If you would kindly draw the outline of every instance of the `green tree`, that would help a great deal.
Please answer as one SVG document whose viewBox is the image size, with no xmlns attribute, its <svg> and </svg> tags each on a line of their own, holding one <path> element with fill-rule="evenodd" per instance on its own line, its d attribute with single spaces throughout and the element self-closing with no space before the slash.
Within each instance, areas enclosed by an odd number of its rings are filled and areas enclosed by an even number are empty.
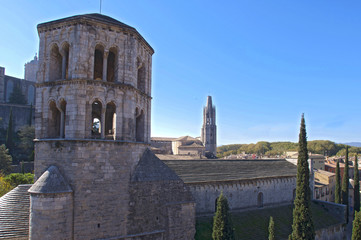
<svg viewBox="0 0 361 240">
<path fill-rule="evenodd" d="M 354 211 L 360 212 L 360 191 L 359 176 L 358 163 L 357 154 L 355 157 L 354 175 Z"/>
<path fill-rule="evenodd" d="M 361 238 L 361 213 L 359 212 L 355 212 L 355 218 L 353 222 L 352 236 L 352 240 L 360 240 Z"/>
<path fill-rule="evenodd" d="M 269 234 L 269 238 L 267 239 L 271 240 L 275 240 L 275 235 L 274 222 L 273 218 L 271 215 L 269 222 L 269 228 L 268 226 Z"/>
<path fill-rule="evenodd" d="M 0 148 L 0 173 L 5 174 L 6 174 L 10 173 L 11 169 L 12 159 L 11 155 L 9 153 L 8 149 L 6 149 L 5 145 L 1 145 Z"/>
<path fill-rule="evenodd" d="M 233 240 L 234 238 L 234 232 L 232 226 L 231 217 L 229 213 L 229 207 L 228 202 L 226 196 L 225 198 L 222 191 L 221 193 L 217 200 L 217 206 L 216 211 L 213 222 L 213 227 L 212 238 L 215 240 Z"/>
<path fill-rule="evenodd" d="M 10 95 L 9 99 L 9 103 L 20 104 L 26 104 L 27 102 L 26 98 L 25 97 L 22 92 L 21 88 L 19 84 L 16 84 L 14 87 L 13 91 Z"/>
<path fill-rule="evenodd" d="M 293 217 L 292 232 L 288 239 L 295 240 L 302 240 L 304 239 L 311 240 L 315 238 L 314 223 L 313 225 L 311 210 L 311 192 L 309 184 L 309 178 L 308 155 L 306 129 L 304 115 L 302 114 L 299 138 L 298 154 L 297 171 L 296 196 L 294 202 Z"/>
<path fill-rule="evenodd" d="M 32 154 L 34 150 L 34 143 L 33 141 L 35 137 L 35 128 L 32 126 L 31 126 L 25 125 L 27 126 L 23 126 L 19 131 L 20 144 L 19 145 L 23 153 L 28 161 L 32 161 Z"/>
<path fill-rule="evenodd" d="M 22 174 L 24 173 L 13 173 L 4 177 L 5 181 L 9 183 L 12 187 L 13 188 L 14 188 L 21 184 L 30 184 L 34 183 L 34 174 L 28 173 Z"/>
<path fill-rule="evenodd" d="M 349 176 L 348 171 L 349 173 L 348 154 L 348 147 L 346 147 L 345 162 L 344 172 L 342 180 L 341 197 L 342 195 L 342 204 L 346 205 L 347 206 L 346 213 L 347 218 L 346 221 L 348 223 L 349 210 L 348 197 Z"/>
<path fill-rule="evenodd" d="M 32 113 L 33 107 L 32 102 L 30 106 L 30 111 L 29 115 L 28 124 L 30 127 L 32 124 Z"/>
<path fill-rule="evenodd" d="M 340 173 L 339 160 L 337 160 L 336 169 L 336 178 L 335 195 L 335 203 L 341 204 L 341 180 Z"/>
<path fill-rule="evenodd" d="M 11 153 L 14 147 L 14 135 L 13 122 L 13 118 L 12 109 L 11 107 L 10 112 L 8 126 L 6 134 L 5 144 L 7 148 L 10 152 Z"/>
</svg>

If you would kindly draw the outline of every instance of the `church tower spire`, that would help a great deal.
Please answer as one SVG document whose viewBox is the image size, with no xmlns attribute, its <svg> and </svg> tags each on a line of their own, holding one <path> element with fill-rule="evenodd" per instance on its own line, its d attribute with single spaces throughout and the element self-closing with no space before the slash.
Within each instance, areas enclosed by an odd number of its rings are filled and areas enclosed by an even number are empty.
<svg viewBox="0 0 361 240">
<path fill-rule="evenodd" d="M 215 108 L 212 103 L 212 97 L 208 95 L 207 99 L 207 103 L 203 110 L 203 125 L 201 131 L 201 139 L 205 147 L 205 152 L 210 152 L 216 155 L 216 150 L 217 144 L 216 139 L 216 112 Z"/>
</svg>

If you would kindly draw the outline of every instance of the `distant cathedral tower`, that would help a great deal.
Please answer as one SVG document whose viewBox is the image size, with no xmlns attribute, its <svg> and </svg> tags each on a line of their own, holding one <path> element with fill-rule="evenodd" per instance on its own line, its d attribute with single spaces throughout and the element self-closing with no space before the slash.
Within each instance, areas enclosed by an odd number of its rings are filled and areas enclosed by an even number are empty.
<svg viewBox="0 0 361 240">
<path fill-rule="evenodd" d="M 212 152 L 215 156 L 216 154 L 216 149 L 217 145 L 216 138 L 216 112 L 215 108 L 212 104 L 212 97 L 208 96 L 207 100 L 207 104 L 204 108 L 203 113 L 203 123 L 201 135 L 201 139 L 205 147 L 205 151 Z"/>
</svg>

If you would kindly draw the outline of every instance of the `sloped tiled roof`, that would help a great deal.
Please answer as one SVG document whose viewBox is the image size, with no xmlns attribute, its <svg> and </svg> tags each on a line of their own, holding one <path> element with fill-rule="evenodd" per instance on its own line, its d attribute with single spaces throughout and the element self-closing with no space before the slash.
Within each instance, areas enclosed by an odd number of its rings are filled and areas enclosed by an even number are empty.
<svg viewBox="0 0 361 240">
<path fill-rule="evenodd" d="M 205 147 L 202 145 L 198 144 L 195 142 L 191 143 L 193 144 L 188 145 L 184 145 L 177 147 L 180 148 L 196 148 Z"/>
<path fill-rule="evenodd" d="M 242 180 L 258 178 L 277 177 L 286 177 L 290 176 L 295 177 L 297 173 L 297 168 L 294 164 L 282 159 L 272 160 L 163 160 L 163 162 L 169 166 L 185 183 L 198 182 L 224 181 L 237 180 Z"/>
<path fill-rule="evenodd" d="M 180 137 L 174 140 L 177 141 L 199 141 L 199 140 L 190 136 L 184 136 Z"/>
<path fill-rule="evenodd" d="M 0 239 L 18 239 L 16 240 L 28 239 L 29 231 L 29 217 L 30 199 L 30 195 L 27 190 L 32 186 L 29 184 L 26 185 L 20 185 L 0 198 Z"/>
<path fill-rule="evenodd" d="M 155 155 L 150 149 L 146 149 L 143 154 L 143 155 L 139 161 L 133 174 L 132 175 L 131 180 L 134 182 L 151 181 L 174 180 L 180 180 L 176 173 L 165 164 L 157 157 Z"/>
</svg>

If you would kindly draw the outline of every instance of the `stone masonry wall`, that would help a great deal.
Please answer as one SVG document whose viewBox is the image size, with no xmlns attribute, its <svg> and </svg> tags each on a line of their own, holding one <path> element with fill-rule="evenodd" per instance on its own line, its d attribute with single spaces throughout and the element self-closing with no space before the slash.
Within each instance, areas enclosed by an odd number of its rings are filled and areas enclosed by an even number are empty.
<svg viewBox="0 0 361 240">
<path fill-rule="evenodd" d="M 31 226 L 29 235 L 31 239 L 35 240 L 39 239 L 50 240 L 55 240 L 72 239 L 73 233 L 72 234 L 73 218 L 73 199 L 71 193 L 64 193 L 60 194 L 54 194 L 40 195 L 32 194 L 31 199 L 30 226 Z"/>
<path fill-rule="evenodd" d="M 180 240 L 185 239 L 193 239 L 195 232 L 195 220 L 194 203 L 191 195 L 185 189 L 184 182 L 180 181 L 169 181 L 135 182 L 132 183 L 130 189 L 131 198 L 130 205 L 130 210 L 131 214 L 128 217 L 128 235 L 157 231 L 164 232 L 164 239 Z M 151 236 L 146 239 L 158 239 Z"/>
<path fill-rule="evenodd" d="M 276 177 L 274 178 L 270 178 L 242 180 L 235 181 L 187 183 L 196 201 L 196 214 L 207 214 L 214 213 L 216 200 L 222 191 L 225 196 L 228 200 L 229 206 L 231 210 L 238 210 L 256 208 L 258 207 L 258 197 L 261 192 L 263 195 L 263 206 L 272 206 L 282 204 L 288 204 L 292 203 L 294 190 L 296 187 L 296 177 Z"/>
<path fill-rule="evenodd" d="M 129 210 L 129 186 L 130 176 L 145 149 L 148 145 L 137 143 L 127 143 L 115 141 L 97 140 L 43 140 L 35 142 L 35 181 L 51 165 L 57 166 L 59 170 L 71 187 L 74 193 L 74 239 L 104 239 L 116 236 L 126 236 Z"/>
<path fill-rule="evenodd" d="M 1 119 L 0 124 L 0 128 L 7 129 L 9 121 L 10 114 L 10 110 L 12 109 L 13 117 L 13 124 L 15 131 L 17 131 L 22 127 L 25 125 L 28 125 L 28 123 L 30 115 L 30 106 L 28 105 L 7 104 L 0 103 L 0 117 Z M 32 111 L 34 112 L 32 114 L 33 124 L 34 122 L 35 109 L 33 107 Z"/>
</svg>

